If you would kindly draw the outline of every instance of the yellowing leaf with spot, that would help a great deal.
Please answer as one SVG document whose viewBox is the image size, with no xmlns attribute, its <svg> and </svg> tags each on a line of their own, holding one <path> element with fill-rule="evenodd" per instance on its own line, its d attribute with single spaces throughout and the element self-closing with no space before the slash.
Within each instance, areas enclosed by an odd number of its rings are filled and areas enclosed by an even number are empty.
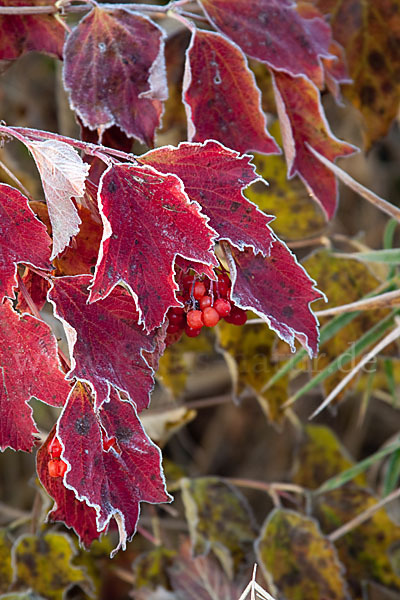
<svg viewBox="0 0 400 600">
<path fill-rule="evenodd" d="M 139 588 L 145 586 L 152 589 L 156 589 L 159 585 L 168 588 L 169 584 L 167 573 L 167 568 L 171 567 L 176 556 L 177 552 L 166 548 L 162 546 L 159 546 L 148 552 L 140 554 L 135 560 L 132 566 L 135 583 L 135 588 Z"/>
<path fill-rule="evenodd" d="M 17 585 L 31 588 L 48 600 L 62 600 L 66 589 L 76 584 L 83 585 L 87 584 L 87 577 L 81 569 L 72 565 L 71 561 L 76 553 L 67 536 L 61 534 L 49 533 L 41 536 L 29 535 L 24 535 L 15 542 L 13 549 L 13 556 Z"/>
<path fill-rule="evenodd" d="M 275 423 L 281 422 L 284 416 L 284 412 L 281 407 L 287 399 L 287 377 L 283 377 L 268 391 L 262 392 L 263 387 L 280 366 L 271 362 L 271 352 L 277 336 L 264 324 L 257 324 L 240 327 L 221 321 L 216 329 L 219 348 L 226 360 L 232 376 L 235 396 L 240 396 L 247 388 L 253 391 L 268 419 Z"/>
<path fill-rule="evenodd" d="M 11 561 L 11 543 L 8 538 L 5 530 L 0 530 L 0 593 L 3 593 L 9 590 L 13 577 L 13 573 Z"/>
<path fill-rule="evenodd" d="M 289 600 L 350 600 L 342 574 L 343 569 L 338 560 L 335 548 L 331 542 L 322 534 L 316 521 L 290 510 L 275 509 L 269 516 L 264 524 L 261 534 L 257 542 L 257 548 L 258 560 L 268 580 L 274 587 L 273 593 Z"/>
</svg>

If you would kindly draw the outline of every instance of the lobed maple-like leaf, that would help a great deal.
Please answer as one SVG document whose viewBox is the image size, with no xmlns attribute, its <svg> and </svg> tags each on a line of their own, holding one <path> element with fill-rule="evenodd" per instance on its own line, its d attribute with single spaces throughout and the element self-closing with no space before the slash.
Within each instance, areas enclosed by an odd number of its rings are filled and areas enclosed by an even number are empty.
<svg viewBox="0 0 400 600">
<path fill-rule="evenodd" d="M 68 37 L 64 51 L 64 78 L 65 88 L 69 92 L 71 106 L 78 114 L 85 126 L 103 131 L 115 124 L 130 137 L 134 137 L 149 145 L 153 144 L 155 130 L 159 125 L 162 112 L 162 101 L 168 97 L 164 60 L 164 39 L 162 30 L 146 17 L 123 9 L 106 11 L 96 6 L 78 25 Z"/>
<path fill-rule="evenodd" d="M 163 173 L 174 173 L 182 180 L 189 198 L 199 203 L 203 211 L 209 218 L 209 224 L 218 234 L 218 240 L 228 240 L 239 249 L 243 249 L 247 246 L 253 247 L 255 251 L 267 256 L 272 242 L 272 232 L 268 225 L 274 218 L 263 213 L 241 193 L 248 185 L 262 178 L 255 173 L 255 167 L 250 163 L 251 157 L 246 155 L 240 156 L 238 152 L 229 149 L 214 141 L 208 141 L 203 144 L 181 143 L 176 149 L 170 146 L 153 150 L 140 157 L 140 161 L 150 165 Z"/>
<path fill-rule="evenodd" d="M 317 86 L 322 87 L 324 78 L 321 57 L 329 57 L 329 47 L 331 40 L 331 33 L 329 25 L 321 18 L 306 19 L 302 17 L 296 9 L 296 3 L 291 0 L 235 0 L 234 4 L 231 0 L 198 0 L 205 11 L 211 23 L 237 44 L 250 57 L 265 63 L 273 69 L 286 72 L 294 76 L 303 74 L 316 83 Z"/>
<path fill-rule="evenodd" d="M 133 298 L 127 291 L 121 288 L 114 288 L 110 295 L 102 301 L 90 304 L 86 303 L 89 295 L 88 289 L 91 279 L 90 275 L 63 277 L 55 279 L 49 297 L 55 308 L 55 315 L 63 321 L 67 335 L 72 367 L 67 376 L 68 379 L 76 378 L 89 382 L 96 393 L 96 408 L 109 399 L 111 385 L 127 393 L 139 411 L 147 408 L 154 383 L 153 378 L 153 371 L 143 356 L 144 352 L 152 353 L 155 348 L 155 335 L 146 333 L 138 324 L 138 315 Z"/>
<path fill-rule="evenodd" d="M 71 197 L 82 197 L 85 190 L 85 181 L 89 171 L 89 166 L 83 162 L 78 153 L 68 144 L 57 140 L 35 141 L 24 140 L 26 145 L 32 154 L 40 174 L 43 188 L 46 199 L 50 221 L 52 226 L 53 240 L 52 259 L 56 256 L 69 244 L 71 237 L 78 233 L 81 221 Z"/>
<path fill-rule="evenodd" d="M 333 217 L 337 207 L 338 187 L 335 175 L 313 155 L 308 147 L 312 147 L 333 163 L 338 156 L 348 156 L 357 151 L 355 147 L 336 138 L 331 131 L 324 114 L 318 89 L 313 83 L 304 77 L 292 77 L 284 73 L 274 73 L 273 82 L 277 106 L 282 132 L 283 143 L 288 167 L 288 177 L 298 174 L 305 184 L 316 201 L 318 201 L 329 219 Z"/>
<path fill-rule="evenodd" d="M 61 23 L 56 19 L 54 15 L 46 14 L 38 15 L 0 15 L 0 60 L 13 60 L 26 53 L 34 51 L 41 52 L 60 58 L 62 57 L 62 53 L 65 34 L 65 30 Z M 24 7 L 31 6 L 52 5 L 53 3 L 46 0 L 0 0 L 0 6 L 7 7 Z"/>
<path fill-rule="evenodd" d="M 149 439 L 143 429 L 134 407 L 131 403 L 120 400 L 117 394 L 113 389 L 109 401 L 104 404 L 98 413 L 95 412 L 91 398 L 82 384 L 77 384 L 71 393 L 58 422 L 57 430 L 63 449 L 62 458 L 70 465 L 64 477 L 66 485 L 73 490 L 77 498 L 85 501 L 97 511 L 97 530 L 101 530 L 108 525 L 112 516 L 116 518 L 120 533 L 120 543 L 114 554 L 120 547 L 125 548 L 126 540 L 131 539 L 135 532 L 140 510 L 140 502 L 158 503 L 171 501 L 171 497 L 167 494 L 161 468 L 161 452 Z M 103 435 L 116 438 L 116 444 L 105 451 L 103 447 Z"/>
<path fill-rule="evenodd" d="M 16 450 L 31 451 L 37 431 L 28 402 L 33 396 L 51 406 L 63 406 L 70 390 L 58 363 L 56 341 L 47 324 L 27 314 L 20 317 L 14 312 L 8 300 L 4 304 L 0 304 L 0 366 L 0 450 L 10 447 Z"/>
<path fill-rule="evenodd" d="M 207 224 L 207 220 L 199 211 L 199 206 L 190 202 L 184 191 L 182 183 L 174 174 L 164 175 L 147 166 L 138 166 L 120 163 L 109 168 L 102 177 L 99 190 L 104 228 L 103 238 L 89 301 L 95 301 L 107 296 L 116 284 L 122 281 L 128 285 L 134 295 L 139 313 L 139 324 L 144 323 L 146 330 L 150 331 L 161 324 L 169 307 L 180 306 L 174 295 L 178 288 L 173 277 L 174 260 L 178 254 L 190 260 L 213 266 L 218 264 L 212 250 L 215 233 Z"/>
<path fill-rule="evenodd" d="M 311 356 L 316 355 L 318 348 L 318 322 L 310 308 L 310 303 L 324 296 L 314 287 L 315 283 L 308 275 L 284 243 L 276 238 L 271 247 L 270 257 L 255 255 L 251 249 L 247 249 L 243 252 L 238 252 L 234 247 L 228 253 L 232 282 L 231 297 L 240 308 L 251 310 L 267 321 L 268 325 L 295 351 L 295 338 L 300 342 Z"/>
<path fill-rule="evenodd" d="M 6 184 L 0 184 L 0 300 L 7 296 L 13 296 L 13 290 L 16 286 L 16 266 L 18 262 L 29 264 L 41 269 L 51 270 L 50 257 L 50 250 L 51 240 L 46 231 L 46 227 L 35 216 L 29 206 L 28 200 L 20 191 Z"/>
<path fill-rule="evenodd" d="M 40 481 L 47 492 L 54 500 L 54 504 L 47 516 L 47 520 L 52 521 L 62 521 L 67 527 L 72 528 L 79 537 L 81 542 L 87 547 L 102 534 L 97 530 L 96 519 L 96 513 L 95 509 L 84 502 L 77 499 L 74 492 L 65 486 L 61 477 L 51 477 L 48 468 L 48 463 L 51 458 L 49 451 L 49 447 L 56 433 L 56 427 L 55 425 L 44 443 L 39 449 L 37 453 L 36 460 L 37 473 Z"/>
<path fill-rule="evenodd" d="M 261 94 L 256 84 L 254 75 L 247 65 L 247 60 L 240 48 L 218 33 L 194 30 L 187 54 L 183 87 L 183 92 L 188 122 L 188 141 L 203 142 L 208 139 L 214 139 L 242 153 L 251 150 L 266 154 L 279 154 L 281 150 L 266 129 L 266 119 L 261 107 Z"/>
</svg>

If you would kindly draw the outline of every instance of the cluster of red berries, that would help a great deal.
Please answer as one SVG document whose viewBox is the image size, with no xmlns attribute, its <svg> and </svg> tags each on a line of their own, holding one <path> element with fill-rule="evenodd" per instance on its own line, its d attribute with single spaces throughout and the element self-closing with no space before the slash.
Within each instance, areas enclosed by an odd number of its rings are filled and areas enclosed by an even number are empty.
<svg viewBox="0 0 400 600">
<path fill-rule="evenodd" d="M 231 286 L 231 282 L 226 272 L 219 272 L 217 281 L 213 281 L 207 278 L 201 279 L 192 275 L 183 276 L 177 297 L 184 305 L 184 307 L 172 307 L 167 314 L 169 322 L 167 333 L 172 334 L 177 334 L 184 330 L 189 337 L 196 337 L 200 332 L 203 326 L 214 327 L 222 318 L 229 323 L 236 325 L 243 325 L 247 319 L 246 311 L 239 308 L 229 299 Z"/>
<path fill-rule="evenodd" d="M 48 472 L 51 477 L 61 477 L 66 473 L 67 465 L 61 458 L 62 447 L 57 437 L 55 436 L 49 446 L 49 453 L 51 457 L 48 463 Z"/>
</svg>

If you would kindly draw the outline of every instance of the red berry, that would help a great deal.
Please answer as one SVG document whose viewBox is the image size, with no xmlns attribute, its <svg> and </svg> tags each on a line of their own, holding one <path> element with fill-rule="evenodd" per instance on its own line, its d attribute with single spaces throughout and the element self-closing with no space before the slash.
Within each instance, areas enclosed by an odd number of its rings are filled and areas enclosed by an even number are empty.
<svg viewBox="0 0 400 600">
<path fill-rule="evenodd" d="M 228 286 L 225 282 L 226 281 L 218 281 L 214 283 L 214 288 L 217 295 L 217 296 L 222 297 L 227 297 L 230 288 Z"/>
<path fill-rule="evenodd" d="M 247 319 L 247 312 L 235 306 L 233 306 L 229 315 L 225 317 L 224 318 L 226 322 L 239 326 L 243 325 L 246 323 Z"/>
<path fill-rule="evenodd" d="M 183 327 L 179 324 L 172 323 L 168 325 L 167 329 L 167 333 L 169 334 L 173 334 L 179 332 Z"/>
<path fill-rule="evenodd" d="M 67 464 L 62 460 L 58 459 L 51 459 L 48 463 L 48 470 L 50 477 L 62 477 L 65 473 L 67 468 Z"/>
<path fill-rule="evenodd" d="M 57 461 L 59 462 L 58 476 L 61 477 L 63 477 L 67 469 L 67 464 L 62 460 Z"/>
<path fill-rule="evenodd" d="M 200 297 L 199 303 L 201 310 L 205 310 L 204 309 L 211 306 L 212 304 L 212 299 L 210 296 L 206 295 L 201 298 Z"/>
<path fill-rule="evenodd" d="M 203 297 L 206 293 L 206 287 L 204 283 L 200 281 L 197 281 L 194 286 L 193 293 L 194 299 L 198 300 Z"/>
<path fill-rule="evenodd" d="M 201 329 L 204 323 L 203 322 L 202 315 L 203 317 L 202 311 L 198 310 L 192 310 L 187 313 L 187 323 L 190 328 L 195 329 Z"/>
<path fill-rule="evenodd" d="M 231 311 L 231 304 L 228 300 L 221 298 L 220 298 L 215 301 L 214 306 L 215 309 L 221 317 L 225 317 L 229 315 Z"/>
<path fill-rule="evenodd" d="M 60 458 L 62 450 L 62 447 L 57 437 L 54 437 L 52 441 L 49 446 L 49 452 L 51 456 L 53 459 L 58 458 Z"/>
<path fill-rule="evenodd" d="M 200 328 L 193 328 L 186 326 L 185 328 L 185 332 L 188 337 L 196 337 L 200 334 L 201 330 Z"/>
<path fill-rule="evenodd" d="M 179 313 L 174 312 L 172 313 L 168 313 L 167 317 L 168 315 L 169 324 L 179 324 L 184 322 L 184 314 L 183 310 Z"/>
<path fill-rule="evenodd" d="M 184 309 L 181 307 L 172 307 L 168 312 L 168 318 L 172 317 L 170 316 L 173 315 L 183 315 L 184 313 Z M 181 298 L 178 299 L 181 300 Z"/>
<path fill-rule="evenodd" d="M 206 307 L 203 311 L 203 321 L 205 326 L 209 327 L 213 327 L 217 324 L 220 319 L 220 316 L 218 312 L 212 307 Z"/>
</svg>

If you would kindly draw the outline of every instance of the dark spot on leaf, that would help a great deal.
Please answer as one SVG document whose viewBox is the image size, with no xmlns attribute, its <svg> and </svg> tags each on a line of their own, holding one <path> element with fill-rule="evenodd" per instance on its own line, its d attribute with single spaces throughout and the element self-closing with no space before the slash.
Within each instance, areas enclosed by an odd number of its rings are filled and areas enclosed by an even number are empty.
<svg viewBox="0 0 400 600">
<path fill-rule="evenodd" d="M 376 91 L 373 87 L 369 85 L 364 85 L 366 86 L 363 86 L 360 93 L 361 103 L 364 105 L 369 106 L 373 105 L 376 99 Z"/>
<path fill-rule="evenodd" d="M 380 52 L 374 51 L 373 51 L 369 53 L 368 57 L 368 61 L 371 67 L 374 71 L 380 71 L 384 68 L 385 64 L 385 61 L 383 56 Z"/>
<path fill-rule="evenodd" d="M 90 424 L 86 415 L 81 418 L 79 419 L 75 422 L 75 430 L 78 434 L 79 435 L 83 436 L 87 436 L 88 433 L 90 429 Z"/>
<path fill-rule="evenodd" d="M 113 193 L 116 191 L 117 187 L 116 183 L 112 179 L 108 185 L 108 192 Z"/>
<path fill-rule="evenodd" d="M 291 318 L 293 315 L 293 309 L 289 306 L 284 306 L 282 310 L 282 316 L 286 317 L 287 318 Z"/>
</svg>

